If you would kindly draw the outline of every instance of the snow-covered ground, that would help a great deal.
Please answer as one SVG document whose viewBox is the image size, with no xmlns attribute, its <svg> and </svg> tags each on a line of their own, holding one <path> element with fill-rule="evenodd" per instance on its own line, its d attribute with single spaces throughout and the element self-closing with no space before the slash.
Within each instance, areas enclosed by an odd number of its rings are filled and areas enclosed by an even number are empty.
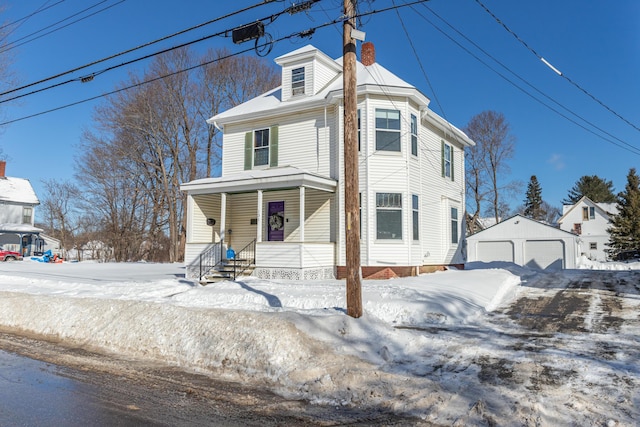
<svg viewBox="0 0 640 427">
<path fill-rule="evenodd" d="M 363 282 L 364 317 L 356 320 L 345 315 L 345 281 L 269 281 L 249 277 L 205 286 L 186 280 L 182 264 L 80 263 L 45 264 L 28 260 L 0 264 L 0 329 L 27 333 L 100 351 L 167 363 L 220 378 L 268 387 L 285 396 L 329 404 L 382 408 L 417 416 L 441 425 L 634 425 L 640 417 L 639 317 L 640 287 L 614 290 L 620 309 L 614 313 L 620 321 L 615 330 L 589 328 L 603 318 L 598 302 L 609 296 L 606 289 L 590 291 L 584 330 L 534 330 L 523 328 L 510 304 L 521 300 L 537 302 L 568 286 L 570 281 L 604 269 L 628 271 L 623 282 L 640 283 L 640 264 L 590 263 L 583 259 L 581 269 L 550 275 L 510 265 L 471 264 L 464 271 L 452 270 L 409 278 Z M 607 343 L 607 352 L 602 351 L 599 343 Z M 552 285 L 535 286 L 545 280 Z"/>
</svg>

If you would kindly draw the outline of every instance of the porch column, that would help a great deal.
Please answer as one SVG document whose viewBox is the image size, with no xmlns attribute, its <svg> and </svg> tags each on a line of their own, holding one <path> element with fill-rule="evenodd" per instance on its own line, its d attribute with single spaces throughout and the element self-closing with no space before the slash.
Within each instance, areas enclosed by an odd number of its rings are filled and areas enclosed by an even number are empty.
<svg viewBox="0 0 640 427">
<path fill-rule="evenodd" d="M 256 242 L 258 243 L 262 242 L 263 218 L 263 190 L 258 190 L 257 195 L 257 223 Z"/>
<path fill-rule="evenodd" d="M 220 238 L 221 242 L 224 242 L 226 235 L 226 198 L 227 194 L 225 193 L 221 193 L 220 224 Z"/>
<path fill-rule="evenodd" d="M 301 186 L 299 189 L 299 194 L 300 202 L 299 200 L 300 211 L 299 216 L 300 214 L 299 229 L 299 241 L 304 243 L 305 239 L 305 226 L 304 228 L 305 222 L 305 187 Z"/>
</svg>

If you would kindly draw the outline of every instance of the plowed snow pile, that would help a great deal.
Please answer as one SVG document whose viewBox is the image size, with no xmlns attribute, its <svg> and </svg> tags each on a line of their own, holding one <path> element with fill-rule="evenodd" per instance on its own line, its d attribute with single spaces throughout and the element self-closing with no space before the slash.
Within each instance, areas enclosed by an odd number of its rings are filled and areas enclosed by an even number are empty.
<svg viewBox="0 0 640 427">
<path fill-rule="evenodd" d="M 0 329 L 28 333 L 90 349 L 171 364 L 220 378 L 266 386 L 286 396 L 308 399 L 313 402 L 387 409 L 411 414 L 441 425 L 633 425 L 640 418 L 639 367 L 640 273 L 636 264 L 581 264 L 589 269 L 542 273 L 507 265 L 473 265 L 462 271 L 453 270 L 411 278 L 363 282 L 364 317 L 354 320 L 345 314 L 345 285 L 343 281 L 270 281 L 251 278 L 203 286 L 185 279 L 182 265 L 69 263 L 48 264 L 27 261 L 0 264 Z"/>
</svg>

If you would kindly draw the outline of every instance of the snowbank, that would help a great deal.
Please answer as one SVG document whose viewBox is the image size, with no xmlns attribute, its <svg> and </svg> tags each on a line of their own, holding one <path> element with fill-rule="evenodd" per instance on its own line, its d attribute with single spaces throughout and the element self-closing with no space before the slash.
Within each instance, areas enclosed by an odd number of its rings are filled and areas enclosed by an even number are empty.
<svg viewBox="0 0 640 427">
<path fill-rule="evenodd" d="M 72 263 L 45 264 L 26 261 L 4 265 L 0 274 L 0 324 L 6 330 L 17 330 L 91 349 L 168 363 L 231 380 L 268 385 L 284 395 L 333 404 L 383 405 L 408 412 L 423 411 L 432 404 L 431 397 L 441 387 L 433 381 L 408 375 L 402 364 L 415 357 L 411 354 L 427 345 L 427 341 L 397 328 L 468 324 L 513 296 L 519 281 L 519 277 L 500 269 L 441 272 L 412 278 L 363 282 L 364 318 L 353 319 L 345 315 L 345 283 L 340 281 L 278 282 L 249 278 L 236 282 L 224 282 L 204 287 L 184 279 L 181 265 Z"/>
</svg>

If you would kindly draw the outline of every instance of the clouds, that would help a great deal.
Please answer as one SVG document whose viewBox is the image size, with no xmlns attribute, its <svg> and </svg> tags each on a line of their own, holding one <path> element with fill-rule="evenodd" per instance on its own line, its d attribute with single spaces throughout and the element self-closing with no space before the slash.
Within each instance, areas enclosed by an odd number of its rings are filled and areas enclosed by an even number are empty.
<svg viewBox="0 0 640 427">
<path fill-rule="evenodd" d="M 549 164 L 553 169 L 557 171 L 561 171 L 565 169 L 566 165 L 562 154 L 553 153 L 547 160 L 547 164 Z"/>
</svg>

